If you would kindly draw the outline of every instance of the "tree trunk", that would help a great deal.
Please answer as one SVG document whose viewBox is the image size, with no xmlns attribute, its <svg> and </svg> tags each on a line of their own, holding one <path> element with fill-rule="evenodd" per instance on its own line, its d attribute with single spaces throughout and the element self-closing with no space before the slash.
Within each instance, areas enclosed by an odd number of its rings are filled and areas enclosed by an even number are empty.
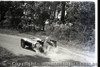
<svg viewBox="0 0 100 67">
<path fill-rule="evenodd" d="M 54 9 L 54 18 L 52 19 L 55 19 L 55 15 L 56 11 Z"/>
<path fill-rule="evenodd" d="M 64 16 L 65 18 L 65 3 L 67 2 L 62 2 L 62 11 L 61 16 L 61 20 L 63 24 L 65 23 L 64 18 L 65 20 Z"/>
</svg>

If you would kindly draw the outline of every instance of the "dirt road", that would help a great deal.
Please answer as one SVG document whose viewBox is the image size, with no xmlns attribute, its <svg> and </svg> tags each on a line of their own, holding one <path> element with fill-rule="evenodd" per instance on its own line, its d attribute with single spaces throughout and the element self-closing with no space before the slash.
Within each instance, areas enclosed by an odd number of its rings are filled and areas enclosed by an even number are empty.
<svg viewBox="0 0 100 67">
<path fill-rule="evenodd" d="M 33 51 L 26 49 L 21 48 L 20 43 L 20 39 L 23 37 L 13 35 L 1 34 L 0 35 L 0 46 L 1 46 L 7 49 L 13 53 L 14 54 L 18 56 L 26 56 L 24 55 L 31 56 L 37 56 L 35 55 L 50 59 L 50 61 L 57 61 L 57 62 L 61 61 L 59 62 L 64 61 L 69 61 L 84 62 L 94 62 L 94 58 L 96 58 L 94 56 L 96 55 L 90 54 L 86 54 L 88 53 L 84 54 L 86 53 L 82 54 L 81 55 L 81 51 L 80 53 L 76 53 L 68 49 L 61 47 L 57 46 L 59 47 L 55 49 L 50 51 L 45 55 L 46 54 L 37 53 Z M 41 60 L 41 58 L 37 59 L 40 60 Z"/>
</svg>

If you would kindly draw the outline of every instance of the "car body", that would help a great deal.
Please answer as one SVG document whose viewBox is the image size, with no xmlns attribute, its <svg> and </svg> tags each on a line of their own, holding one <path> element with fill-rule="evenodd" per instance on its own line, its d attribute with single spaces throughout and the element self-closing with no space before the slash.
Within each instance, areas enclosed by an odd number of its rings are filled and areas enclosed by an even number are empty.
<svg viewBox="0 0 100 67">
<path fill-rule="evenodd" d="M 50 40 L 46 39 L 42 39 L 35 37 L 31 38 L 21 38 L 21 47 L 24 48 L 27 46 L 33 50 L 37 51 L 35 50 L 37 50 L 41 52 L 44 52 L 48 46 L 51 46 L 56 47 L 57 45 L 56 46 L 56 41 L 54 40 L 48 39 Z"/>
</svg>

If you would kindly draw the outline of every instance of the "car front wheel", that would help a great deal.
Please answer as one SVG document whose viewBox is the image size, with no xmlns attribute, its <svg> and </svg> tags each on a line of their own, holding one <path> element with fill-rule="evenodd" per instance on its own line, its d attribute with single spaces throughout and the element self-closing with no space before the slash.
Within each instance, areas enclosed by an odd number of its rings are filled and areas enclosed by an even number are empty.
<svg viewBox="0 0 100 67">
<path fill-rule="evenodd" d="M 42 45 L 39 43 L 38 42 L 35 46 L 36 50 L 40 52 L 44 52 Z"/>
</svg>

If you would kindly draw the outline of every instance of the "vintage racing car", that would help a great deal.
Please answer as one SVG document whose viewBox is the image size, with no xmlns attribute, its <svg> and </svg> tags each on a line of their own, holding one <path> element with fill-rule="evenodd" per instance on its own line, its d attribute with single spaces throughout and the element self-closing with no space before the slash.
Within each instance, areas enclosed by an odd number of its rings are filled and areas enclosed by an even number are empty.
<svg viewBox="0 0 100 67">
<path fill-rule="evenodd" d="M 21 38 L 21 47 L 24 48 L 27 46 L 33 50 L 37 51 L 38 50 L 40 52 L 45 52 L 45 51 L 49 46 L 53 47 L 57 47 L 57 41 L 51 39 L 45 38 L 47 39 L 42 39 L 35 37 L 31 38 Z"/>
</svg>

